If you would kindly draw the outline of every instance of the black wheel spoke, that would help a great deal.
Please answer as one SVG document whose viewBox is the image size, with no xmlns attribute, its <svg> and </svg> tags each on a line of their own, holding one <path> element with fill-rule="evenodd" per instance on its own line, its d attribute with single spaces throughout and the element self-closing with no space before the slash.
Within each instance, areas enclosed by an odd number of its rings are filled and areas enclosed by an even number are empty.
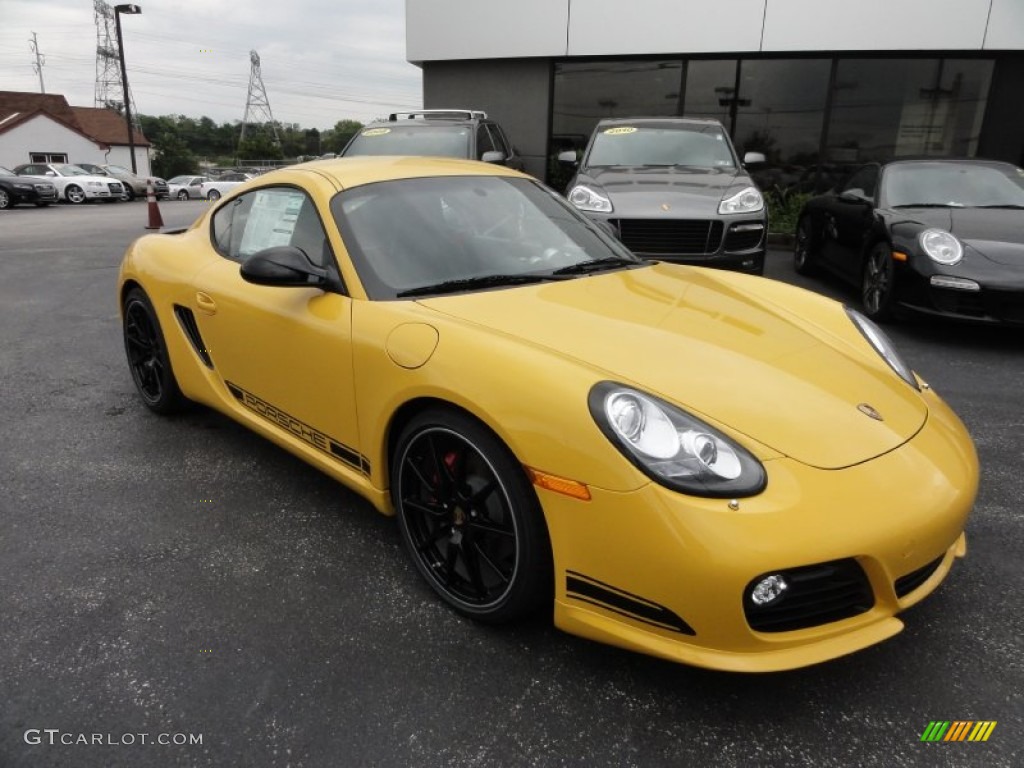
<svg viewBox="0 0 1024 768">
<path fill-rule="evenodd" d="M 473 546 L 476 553 L 491 569 L 499 578 L 505 584 L 509 583 L 509 576 L 506 575 L 475 542 Z"/>
<path fill-rule="evenodd" d="M 470 495 L 467 500 L 470 505 L 474 507 L 477 507 L 499 487 L 496 481 L 493 480 L 488 482 L 481 488 Z"/>
<path fill-rule="evenodd" d="M 497 526 L 487 521 L 471 520 L 467 525 L 472 529 L 486 533 L 495 534 L 511 538 L 516 537 L 514 532 Z"/>
<path fill-rule="evenodd" d="M 405 506 L 431 518 L 442 518 L 446 516 L 446 511 L 441 507 L 432 505 L 419 499 L 410 497 L 402 498 L 402 504 Z"/>
<path fill-rule="evenodd" d="M 450 587 L 457 574 L 455 569 L 459 551 L 459 547 L 453 543 L 449 542 L 444 563 L 444 567 L 445 577 L 448 583 Z"/>
<path fill-rule="evenodd" d="M 407 458 L 405 463 L 415 474 L 422 485 L 437 494 L 441 491 L 439 483 L 433 483 L 425 477 L 417 463 L 411 457 Z"/>
<path fill-rule="evenodd" d="M 450 535 L 450 527 L 443 525 L 436 528 L 417 548 L 417 552 L 424 553 L 431 548 L 435 544 L 447 535 Z"/>
<path fill-rule="evenodd" d="M 484 584 L 481 572 L 480 563 L 478 556 L 478 547 L 473 543 L 468 543 L 461 548 L 462 556 L 470 577 L 470 581 L 480 598 L 485 598 L 488 591 Z"/>
</svg>

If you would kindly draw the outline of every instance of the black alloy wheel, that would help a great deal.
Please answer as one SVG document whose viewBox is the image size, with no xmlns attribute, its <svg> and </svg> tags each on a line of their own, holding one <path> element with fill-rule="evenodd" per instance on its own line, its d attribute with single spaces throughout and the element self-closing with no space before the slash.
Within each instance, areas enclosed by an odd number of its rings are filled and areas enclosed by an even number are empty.
<svg viewBox="0 0 1024 768">
<path fill-rule="evenodd" d="M 65 188 L 64 196 L 67 201 L 73 204 L 80 204 L 86 201 L 87 197 L 83 189 L 77 185 L 71 184 Z"/>
<path fill-rule="evenodd" d="M 12 201 L 10 196 L 6 190 L 0 188 L 0 210 L 4 210 L 12 207 Z"/>
<path fill-rule="evenodd" d="M 887 243 L 881 242 L 872 247 L 864 266 L 861 295 L 865 315 L 874 320 L 882 322 L 892 319 L 894 315 L 894 306 L 895 270 L 891 250 Z"/>
<path fill-rule="evenodd" d="M 180 201 L 185 201 L 189 200 L 189 193 L 185 190 L 180 190 L 177 194 L 177 199 Z"/>
<path fill-rule="evenodd" d="M 213 189 L 208 192 L 207 197 L 208 201 L 215 201 L 221 198 L 221 194 L 217 189 Z"/>
<path fill-rule="evenodd" d="M 415 416 L 402 432 L 391 461 L 392 494 L 402 538 L 419 572 L 445 602 L 462 614 L 490 623 L 500 623 L 525 616 L 553 600 L 551 550 L 541 508 L 523 469 L 506 446 L 486 427 L 465 414 L 452 410 L 429 410 Z"/>
<path fill-rule="evenodd" d="M 813 234 L 813 226 L 809 216 L 804 216 L 800 218 L 796 231 L 794 242 L 794 268 L 797 273 L 805 276 L 813 274 L 816 270 L 816 245 Z"/>
<path fill-rule="evenodd" d="M 141 289 L 133 288 L 128 293 L 123 304 L 123 332 L 126 355 L 135 385 L 146 406 L 151 410 L 163 415 L 180 411 L 187 401 L 179 389 L 171 367 L 164 338 L 152 304 Z"/>
</svg>

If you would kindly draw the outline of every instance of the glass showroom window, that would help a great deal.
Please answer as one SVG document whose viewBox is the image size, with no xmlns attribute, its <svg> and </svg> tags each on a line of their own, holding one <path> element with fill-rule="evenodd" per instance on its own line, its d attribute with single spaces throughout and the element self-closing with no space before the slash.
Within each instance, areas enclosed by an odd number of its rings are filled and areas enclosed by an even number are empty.
<svg viewBox="0 0 1024 768">
<path fill-rule="evenodd" d="M 833 95 L 833 106 L 828 134 L 828 160 L 835 164 L 848 166 L 870 161 L 885 161 L 894 157 L 930 155 L 939 156 L 973 156 L 976 151 L 992 73 L 992 61 L 988 59 L 841 59 L 838 63 Z"/>
</svg>

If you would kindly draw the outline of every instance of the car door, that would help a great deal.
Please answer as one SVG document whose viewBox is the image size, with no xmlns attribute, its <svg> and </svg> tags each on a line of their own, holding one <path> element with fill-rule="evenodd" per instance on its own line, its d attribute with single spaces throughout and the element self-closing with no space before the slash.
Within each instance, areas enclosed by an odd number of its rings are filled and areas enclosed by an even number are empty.
<svg viewBox="0 0 1024 768">
<path fill-rule="evenodd" d="M 333 253 L 324 230 L 324 222 L 312 197 L 299 187 L 273 186 L 254 190 L 226 202 L 211 217 L 211 241 L 220 258 L 196 276 L 192 310 L 215 371 L 240 409 L 245 409 L 272 428 L 314 448 L 352 470 L 363 472 L 365 464 L 358 451 L 351 349 L 351 299 L 344 294 Z M 239 266 L 247 259 L 266 248 L 290 245 L 301 248 L 315 265 L 327 268 L 335 287 L 331 289 L 255 285 L 242 279 Z"/>
<path fill-rule="evenodd" d="M 880 166 L 876 164 L 868 164 L 858 169 L 848 177 L 830 201 L 824 216 L 822 255 L 828 266 L 841 275 L 855 282 L 860 280 L 861 262 L 865 241 L 871 231 Z"/>
</svg>

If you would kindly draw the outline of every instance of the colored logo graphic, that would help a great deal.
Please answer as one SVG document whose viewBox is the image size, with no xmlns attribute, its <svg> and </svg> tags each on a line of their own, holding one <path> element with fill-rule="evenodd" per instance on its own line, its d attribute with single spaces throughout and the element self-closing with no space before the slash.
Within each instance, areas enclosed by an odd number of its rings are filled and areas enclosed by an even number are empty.
<svg viewBox="0 0 1024 768">
<path fill-rule="evenodd" d="M 998 721 L 931 721 L 922 734 L 920 740 L 924 742 L 953 741 L 987 741 Z"/>
</svg>

